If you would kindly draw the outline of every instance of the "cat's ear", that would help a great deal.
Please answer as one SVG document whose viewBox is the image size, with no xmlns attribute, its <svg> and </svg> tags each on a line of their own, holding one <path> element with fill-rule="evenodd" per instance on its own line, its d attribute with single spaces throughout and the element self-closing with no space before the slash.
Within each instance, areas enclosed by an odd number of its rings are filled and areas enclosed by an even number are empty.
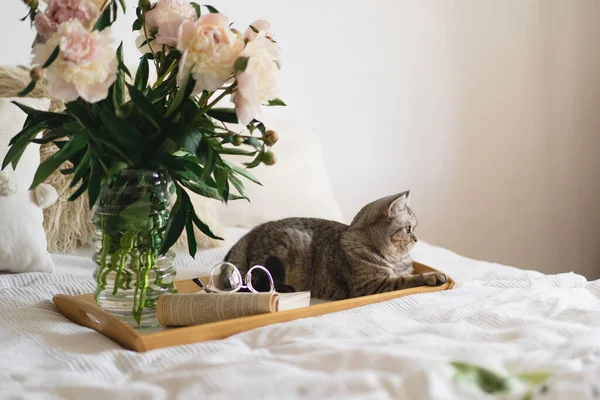
<svg viewBox="0 0 600 400">
<path fill-rule="evenodd" d="M 397 214 L 406 209 L 408 203 L 410 191 L 406 191 L 395 196 L 390 197 L 390 202 L 387 206 L 386 211 L 386 216 L 389 218 Z"/>
</svg>

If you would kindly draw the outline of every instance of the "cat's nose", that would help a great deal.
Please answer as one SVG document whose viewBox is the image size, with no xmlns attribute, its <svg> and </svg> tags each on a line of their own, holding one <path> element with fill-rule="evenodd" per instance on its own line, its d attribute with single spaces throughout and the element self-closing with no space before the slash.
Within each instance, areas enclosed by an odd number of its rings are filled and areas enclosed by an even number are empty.
<svg viewBox="0 0 600 400">
<path fill-rule="evenodd" d="M 412 239 L 415 243 L 419 241 L 418 240 L 417 237 L 413 234 L 411 236 Z"/>
</svg>

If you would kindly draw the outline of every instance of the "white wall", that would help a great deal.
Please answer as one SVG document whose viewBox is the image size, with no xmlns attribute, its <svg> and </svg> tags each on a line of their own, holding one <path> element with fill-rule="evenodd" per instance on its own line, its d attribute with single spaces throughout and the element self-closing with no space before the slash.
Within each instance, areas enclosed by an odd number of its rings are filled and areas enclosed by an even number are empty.
<svg viewBox="0 0 600 400">
<path fill-rule="evenodd" d="M 420 217 L 419 235 L 424 239 L 470 256 L 550 272 L 574 270 L 594 278 L 600 277 L 600 159 L 595 155 L 600 147 L 600 45 L 596 40 L 600 35 L 600 2 L 593 0 L 478 0 L 436 1 L 376 0 L 372 2 L 340 0 L 256 0 L 247 1 L 222 1 L 213 3 L 242 27 L 258 16 L 270 19 L 283 51 L 282 97 L 321 134 L 336 195 L 348 220 L 368 200 L 411 188 L 414 209 Z M 0 17 L 1 25 L 14 41 L 2 41 L 3 63 L 26 62 L 30 38 L 26 25 L 15 20 L 25 9 L 15 0 Z M 130 22 L 123 22 L 117 30 L 119 38 L 129 37 Z M 128 56 L 137 55 L 132 45 L 127 48 Z"/>
</svg>

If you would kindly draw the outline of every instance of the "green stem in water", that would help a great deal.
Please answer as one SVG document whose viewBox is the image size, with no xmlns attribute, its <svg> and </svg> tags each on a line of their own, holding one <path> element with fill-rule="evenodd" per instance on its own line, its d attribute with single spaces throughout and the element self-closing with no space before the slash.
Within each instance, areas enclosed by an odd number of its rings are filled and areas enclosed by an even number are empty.
<svg viewBox="0 0 600 400">
<path fill-rule="evenodd" d="M 121 248 L 121 257 L 119 267 L 116 273 L 113 289 L 112 295 L 115 296 L 120 288 L 120 282 L 127 259 L 128 254 L 132 249 L 134 245 L 135 239 L 137 232 L 128 232 L 124 234 L 129 236 L 125 238 L 126 240 L 126 248 Z"/>
<path fill-rule="evenodd" d="M 140 289 L 139 312 L 140 317 L 145 306 L 146 296 L 149 284 L 149 273 L 155 265 L 152 254 L 148 253 L 146 256 L 146 264 L 144 272 L 143 280 L 143 284 Z"/>
<path fill-rule="evenodd" d="M 100 268 L 98 272 L 97 270 L 96 280 L 98 287 L 94 294 L 95 299 L 97 300 L 99 295 L 105 288 L 107 284 L 106 277 L 106 270 L 108 269 L 107 260 L 110 247 L 111 238 L 110 235 L 104 233 L 102 240 L 102 252 L 100 260 Z"/>
</svg>

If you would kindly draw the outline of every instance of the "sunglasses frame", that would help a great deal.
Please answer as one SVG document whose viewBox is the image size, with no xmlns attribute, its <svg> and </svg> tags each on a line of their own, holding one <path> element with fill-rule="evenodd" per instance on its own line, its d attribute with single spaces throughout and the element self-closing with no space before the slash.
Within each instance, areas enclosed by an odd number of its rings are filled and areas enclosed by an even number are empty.
<svg viewBox="0 0 600 400">
<path fill-rule="evenodd" d="M 193 279 L 193 281 L 207 293 L 235 293 L 242 289 L 247 289 L 254 293 L 260 293 L 252 285 L 251 276 L 253 271 L 258 269 L 264 271 L 269 279 L 270 285 L 270 289 L 268 293 L 272 293 L 276 291 L 273 279 L 271 274 L 267 268 L 261 265 L 256 265 L 250 268 L 243 278 L 240 271 L 234 264 L 224 261 L 219 263 L 218 263 L 211 269 L 209 282 L 207 286 L 201 281 L 199 277 Z M 239 276 L 239 285 L 235 288 L 231 290 L 222 290 L 216 287 L 214 283 L 214 271 L 218 268 L 225 266 L 231 266 L 234 270 L 234 275 Z"/>
</svg>

